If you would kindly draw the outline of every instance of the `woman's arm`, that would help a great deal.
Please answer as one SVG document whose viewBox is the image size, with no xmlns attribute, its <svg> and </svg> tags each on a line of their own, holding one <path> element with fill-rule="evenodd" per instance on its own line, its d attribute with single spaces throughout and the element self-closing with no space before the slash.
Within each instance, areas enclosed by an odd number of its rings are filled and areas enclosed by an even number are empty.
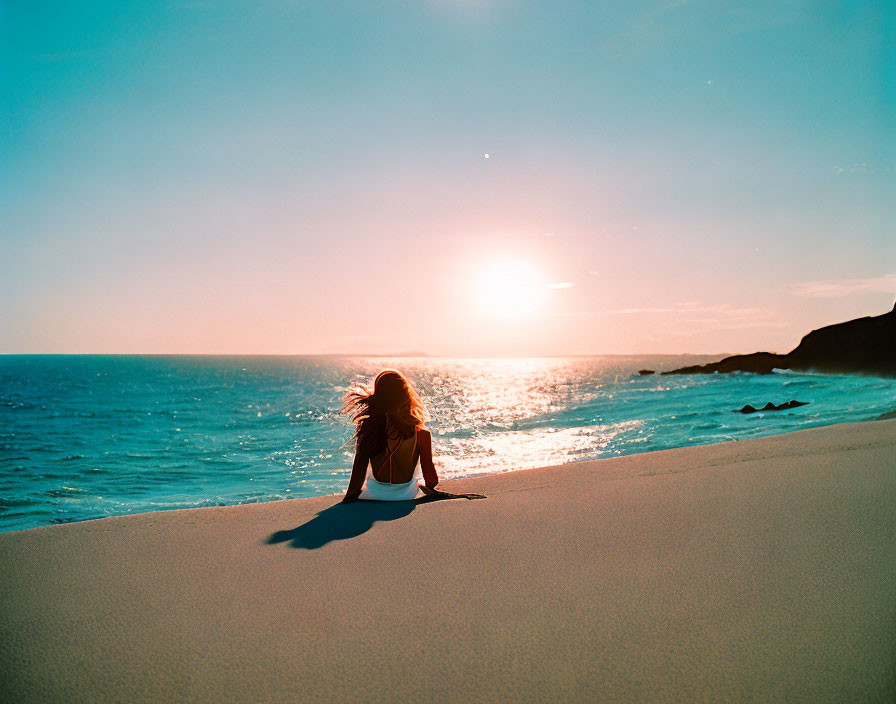
<svg viewBox="0 0 896 704">
<path fill-rule="evenodd" d="M 420 453 L 420 462 L 423 476 L 426 487 L 431 489 L 435 488 L 439 481 L 433 461 L 432 455 L 431 436 L 430 431 L 423 429 L 419 429 L 417 441 Z"/>
<path fill-rule="evenodd" d="M 366 475 L 369 461 L 369 457 L 358 447 L 356 451 L 349 483 L 343 502 L 350 502 L 356 500 L 361 492 Z"/>
</svg>

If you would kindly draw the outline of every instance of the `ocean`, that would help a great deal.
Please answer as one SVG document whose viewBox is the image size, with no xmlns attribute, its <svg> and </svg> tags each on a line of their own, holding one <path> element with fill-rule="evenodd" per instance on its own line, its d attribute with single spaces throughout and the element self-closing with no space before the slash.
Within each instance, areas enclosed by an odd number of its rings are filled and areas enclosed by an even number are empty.
<svg viewBox="0 0 896 704">
<path fill-rule="evenodd" d="M 340 413 L 342 395 L 356 382 L 369 382 L 381 368 L 399 368 L 414 382 L 430 413 L 438 471 L 442 478 L 479 475 L 768 435 L 841 422 L 873 419 L 896 410 L 896 379 L 783 372 L 767 375 L 639 376 L 639 368 L 662 370 L 719 359 L 711 356 L 654 356 L 488 359 L 275 356 L 203 356 L 9 355 L 0 357 L 0 532 L 147 511 L 236 504 L 342 493 L 347 485 L 352 458 L 351 425 Z M 809 404 L 792 410 L 743 414 L 732 412 L 748 403 L 757 407 L 795 399 Z"/>
</svg>

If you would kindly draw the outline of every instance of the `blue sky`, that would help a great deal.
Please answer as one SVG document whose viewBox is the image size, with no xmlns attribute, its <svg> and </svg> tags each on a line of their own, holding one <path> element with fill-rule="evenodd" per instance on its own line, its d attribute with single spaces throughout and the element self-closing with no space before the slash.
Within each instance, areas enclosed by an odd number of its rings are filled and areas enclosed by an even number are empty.
<svg viewBox="0 0 896 704">
<path fill-rule="evenodd" d="M 423 350 L 438 354 L 534 354 L 789 350 L 810 327 L 889 310 L 896 295 L 894 12 L 886 2 L 487 2 L 435 0 L 428 2 L 6 2 L 2 6 L 0 177 L 1 352 L 312 352 Z M 522 260 L 550 285 L 539 308 L 496 319 L 475 297 L 491 264 Z"/>
</svg>

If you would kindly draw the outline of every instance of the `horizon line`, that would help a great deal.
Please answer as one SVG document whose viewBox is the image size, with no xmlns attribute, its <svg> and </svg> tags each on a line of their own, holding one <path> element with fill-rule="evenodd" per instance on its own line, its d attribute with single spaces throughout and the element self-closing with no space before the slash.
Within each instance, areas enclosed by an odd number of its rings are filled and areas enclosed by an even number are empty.
<svg viewBox="0 0 896 704">
<path fill-rule="evenodd" d="M 599 353 L 537 354 L 441 354 L 419 353 L 366 353 L 344 352 L 310 353 L 289 353 L 271 352 L 267 353 L 213 352 L 0 352 L 0 357 L 23 356 L 95 356 L 184 357 L 310 357 L 375 358 L 436 359 L 540 359 L 580 357 L 617 357 L 682 356 L 727 356 L 746 353 L 719 352 L 713 353 L 691 352 Z"/>
</svg>

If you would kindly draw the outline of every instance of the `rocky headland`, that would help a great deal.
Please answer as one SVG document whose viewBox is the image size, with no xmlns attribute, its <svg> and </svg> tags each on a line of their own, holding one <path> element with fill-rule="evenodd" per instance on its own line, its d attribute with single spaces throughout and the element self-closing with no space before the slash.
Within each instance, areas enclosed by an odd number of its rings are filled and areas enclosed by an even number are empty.
<svg viewBox="0 0 896 704">
<path fill-rule="evenodd" d="M 846 373 L 888 376 L 896 376 L 896 304 L 892 310 L 882 315 L 865 317 L 823 327 L 813 331 L 804 336 L 797 347 L 786 355 L 767 352 L 731 356 L 714 363 L 684 367 L 662 373 L 667 374 L 700 374 L 742 372 L 770 374 L 774 368 L 827 373 Z"/>
</svg>

